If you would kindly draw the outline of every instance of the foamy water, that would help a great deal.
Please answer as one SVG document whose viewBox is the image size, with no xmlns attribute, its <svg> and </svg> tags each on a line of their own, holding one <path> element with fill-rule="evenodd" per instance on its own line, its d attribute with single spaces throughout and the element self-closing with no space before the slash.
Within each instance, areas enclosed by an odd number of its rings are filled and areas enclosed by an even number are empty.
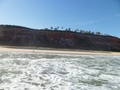
<svg viewBox="0 0 120 90">
<path fill-rule="evenodd" d="M 82 55 L 61 55 L 47 54 L 29 53 L 0 53 L 0 90 L 120 90 L 120 56 L 108 56 Z"/>
</svg>

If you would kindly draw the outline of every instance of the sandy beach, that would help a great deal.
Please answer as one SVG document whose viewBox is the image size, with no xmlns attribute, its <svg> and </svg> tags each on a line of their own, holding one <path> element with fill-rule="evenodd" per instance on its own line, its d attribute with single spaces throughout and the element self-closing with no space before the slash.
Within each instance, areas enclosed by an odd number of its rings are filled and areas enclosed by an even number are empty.
<svg viewBox="0 0 120 90">
<path fill-rule="evenodd" d="M 116 55 L 120 56 L 120 52 L 116 52 L 104 51 L 99 51 L 85 50 L 77 50 L 63 49 L 59 49 L 49 48 L 35 47 L 28 47 L 14 46 L 0 46 L 0 52 L 23 52 L 38 53 L 43 53 L 58 54 L 71 54 L 86 55 Z"/>
</svg>

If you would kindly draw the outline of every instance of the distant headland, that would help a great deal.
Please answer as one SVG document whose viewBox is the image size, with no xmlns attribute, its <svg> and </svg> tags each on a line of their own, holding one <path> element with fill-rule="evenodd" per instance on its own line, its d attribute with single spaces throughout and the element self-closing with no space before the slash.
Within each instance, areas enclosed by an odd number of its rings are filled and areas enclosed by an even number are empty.
<svg viewBox="0 0 120 90">
<path fill-rule="evenodd" d="M 60 31 L 59 27 L 55 28 L 51 27 L 50 29 L 46 28 L 42 29 L 33 29 L 21 26 L 11 25 L 0 25 L 0 45 L 20 46 L 27 46 L 44 47 L 55 48 L 70 49 L 74 49 L 91 50 L 109 51 L 116 51 L 120 52 L 120 38 L 114 36 L 106 35 L 108 34 L 103 35 L 99 32 L 93 33 L 95 32 L 80 30 L 77 29 L 75 30 L 74 31 L 69 28 L 63 30 L 63 26 Z"/>
</svg>

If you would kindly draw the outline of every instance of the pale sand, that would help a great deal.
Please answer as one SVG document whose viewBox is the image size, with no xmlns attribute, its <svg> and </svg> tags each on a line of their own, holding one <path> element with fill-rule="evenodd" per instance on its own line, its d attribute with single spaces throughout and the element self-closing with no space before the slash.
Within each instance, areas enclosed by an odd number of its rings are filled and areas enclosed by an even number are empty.
<svg viewBox="0 0 120 90">
<path fill-rule="evenodd" d="M 48 48 L 44 48 L 38 47 L 40 48 L 36 47 L 28 47 L 14 46 L 0 46 L 0 52 L 23 52 L 38 53 L 43 53 L 58 54 L 70 54 L 85 55 L 116 55 L 120 56 L 120 52 L 116 52 L 102 51 L 98 51 L 84 50 L 79 50 L 65 49 L 58 49 Z"/>
</svg>

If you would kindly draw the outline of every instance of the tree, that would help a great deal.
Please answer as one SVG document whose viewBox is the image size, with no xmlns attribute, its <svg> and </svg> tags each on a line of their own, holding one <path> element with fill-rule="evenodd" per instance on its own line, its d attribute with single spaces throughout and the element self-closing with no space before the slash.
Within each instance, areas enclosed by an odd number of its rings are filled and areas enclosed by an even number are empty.
<svg viewBox="0 0 120 90">
<path fill-rule="evenodd" d="M 63 25 L 61 28 L 63 29 Z"/>
<path fill-rule="evenodd" d="M 51 27 L 51 30 L 53 30 L 53 27 Z"/>
<path fill-rule="evenodd" d="M 80 33 L 84 34 L 85 32 L 85 30 L 80 30 Z"/>
<path fill-rule="evenodd" d="M 54 30 L 59 30 L 56 28 L 54 28 Z"/>
<path fill-rule="evenodd" d="M 68 29 L 65 29 L 65 31 L 68 31 Z"/>
<path fill-rule="evenodd" d="M 96 33 L 92 32 L 90 33 L 93 35 Z"/>
<path fill-rule="evenodd" d="M 48 28 L 43 28 L 46 30 L 48 30 Z"/>
<path fill-rule="evenodd" d="M 68 28 L 68 31 L 71 31 L 71 28 Z"/>
<path fill-rule="evenodd" d="M 100 35 L 101 33 L 100 32 L 96 32 L 96 35 Z"/>
<path fill-rule="evenodd" d="M 88 31 L 88 34 L 92 34 L 91 31 Z"/>
<path fill-rule="evenodd" d="M 57 31 L 59 28 L 59 26 L 57 26 Z"/>
</svg>

